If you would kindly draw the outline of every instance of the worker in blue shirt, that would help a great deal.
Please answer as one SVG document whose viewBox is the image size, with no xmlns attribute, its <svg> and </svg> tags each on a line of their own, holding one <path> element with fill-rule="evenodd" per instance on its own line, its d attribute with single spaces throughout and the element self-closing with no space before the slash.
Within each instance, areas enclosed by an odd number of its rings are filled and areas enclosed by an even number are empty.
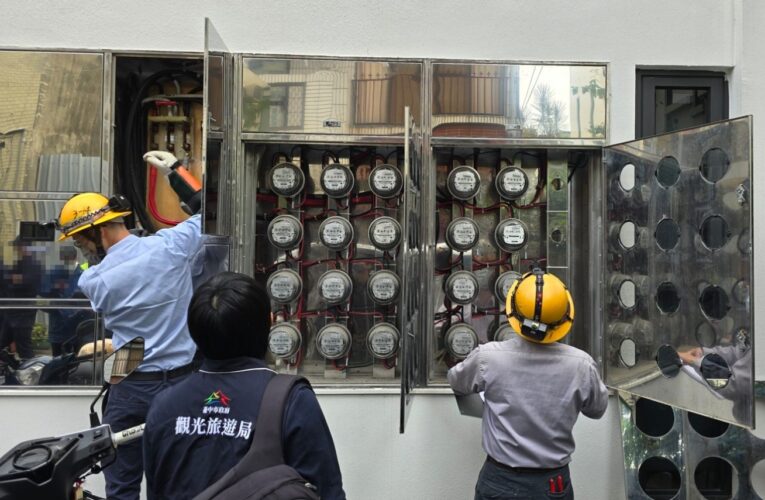
<svg viewBox="0 0 765 500">
<path fill-rule="evenodd" d="M 138 336 L 145 339 L 145 357 L 139 368 L 120 384 L 110 388 L 103 419 L 115 432 L 143 423 L 153 397 L 165 388 L 178 382 L 191 372 L 195 346 L 186 328 L 186 313 L 192 294 L 190 259 L 199 249 L 202 242 L 200 215 L 195 215 L 172 228 L 160 230 L 155 235 L 140 238 L 131 234 L 125 226 L 124 217 L 131 213 L 129 202 L 121 194 L 108 198 L 98 193 L 80 193 L 66 202 L 58 218 L 58 226 L 63 239 L 71 237 L 89 262 L 97 262 L 82 273 L 78 285 L 95 310 L 102 315 L 105 327 L 113 332 L 112 342 L 115 350 Z M 121 448 L 114 463 L 105 469 L 107 497 L 111 499 L 139 499 L 143 470 L 141 443 L 137 441 Z M 186 171 L 172 154 L 153 150 L 145 155 L 144 159 L 170 178 L 171 186 Z M 200 189 L 198 183 L 178 192 L 181 198 L 194 212 L 201 207 Z"/>
<path fill-rule="evenodd" d="M 242 274 L 226 272 L 215 276 L 198 288 L 192 299 L 188 314 L 188 326 L 191 335 L 205 359 L 200 370 L 167 390 L 153 402 L 146 423 L 144 438 L 144 455 L 149 499 L 192 499 L 219 479 L 243 458 L 251 446 L 254 427 L 260 408 L 270 403 L 262 399 L 267 383 L 276 374 L 264 363 L 271 315 L 269 299 L 264 289 L 250 277 Z M 304 383 L 294 387 L 288 398 L 282 424 L 282 445 L 285 463 L 316 487 L 322 500 L 343 500 L 345 495 L 333 440 L 319 404 L 310 386 Z"/>
</svg>

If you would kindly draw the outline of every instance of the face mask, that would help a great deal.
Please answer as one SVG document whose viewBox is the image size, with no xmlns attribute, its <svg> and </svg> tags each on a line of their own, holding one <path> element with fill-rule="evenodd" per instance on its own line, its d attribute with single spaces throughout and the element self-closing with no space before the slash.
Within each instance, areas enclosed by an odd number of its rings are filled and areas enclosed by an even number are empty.
<svg viewBox="0 0 765 500">
<path fill-rule="evenodd" d="M 91 249 L 90 245 L 80 245 L 76 239 L 74 242 L 75 246 L 78 248 L 90 266 L 96 265 L 102 261 L 106 253 L 99 241 L 95 241 L 84 234 L 82 235 L 95 244 L 96 248 L 95 250 Z M 100 241 L 100 236 L 96 231 L 95 235 Z"/>
</svg>

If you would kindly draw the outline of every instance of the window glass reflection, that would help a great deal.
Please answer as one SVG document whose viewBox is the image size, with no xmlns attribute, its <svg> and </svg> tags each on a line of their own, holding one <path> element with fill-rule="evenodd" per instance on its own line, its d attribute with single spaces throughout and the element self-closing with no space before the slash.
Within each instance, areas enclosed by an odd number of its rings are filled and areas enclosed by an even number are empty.
<svg viewBox="0 0 765 500">
<path fill-rule="evenodd" d="M 705 88 L 691 89 L 685 88 L 657 87 L 655 91 L 655 129 L 657 133 L 669 132 L 701 125 L 709 122 L 710 106 L 710 91 Z"/>
</svg>

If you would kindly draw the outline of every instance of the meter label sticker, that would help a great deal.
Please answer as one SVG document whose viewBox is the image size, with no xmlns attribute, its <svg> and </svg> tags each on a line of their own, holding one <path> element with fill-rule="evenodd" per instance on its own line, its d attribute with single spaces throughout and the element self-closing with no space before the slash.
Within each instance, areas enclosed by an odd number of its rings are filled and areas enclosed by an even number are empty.
<svg viewBox="0 0 765 500">
<path fill-rule="evenodd" d="M 272 182 L 275 187 L 280 190 L 286 190 L 294 188 L 297 183 L 296 174 L 291 168 L 285 167 L 275 168 L 272 175 Z"/>
<path fill-rule="evenodd" d="M 515 194 L 522 192 L 525 186 L 525 180 L 523 175 L 520 171 L 516 170 L 512 170 L 506 173 L 505 173 L 502 179 L 502 185 L 505 191 Z"/>
<path fill-rule="evenodd" d="M 456 243 L 461 246 L 470 246 L 476 241 L 476 235 L 474 226 L 467 222 L 463 222 L 454 225 L 453 230 L 453 238 Z"/>
<path fill-rule="evenodd" d="M 289 354 L 293 349 L 294 344 L 292 336 L 288 331 L 280 330 L 273 330 L 269 339 L 269 349 L 274 355 L 281 356 Z"/>
<path fill-rule="evenodd" d="M 277 299 L 286 299 L 292 297 L 295 293 L 295 288 L 292 276 L 278 276 L 272 280 L 270 288 L 271 296 Z"/>
<path fill-rule="evenodd" d="M 327 244 L 332 245 L 338 245 L 344 243 L 346 236 L 346 230 L 343 224 L 339 222 L 330 222 L 325 225 L 322 233 L 323 239 Z"/>
<path fill-rule="evenodd" d="M 391 278 L 383 278 L 374 279 L 371 287 L 374 298 L 381 300 L 391 300 L 396 294 L 396 282 Z"/>
<path fill-rule="evenodd" d="M 346 189 L 347 185 L 347 178 L 345 170 L 340 168 L 328 168 L 325 172 L 324 179 L 324 183 L 327 189 L 334 191 L 340 191 Z"/>
<path fill-rule="evenodd" d="M 286 221 L 282 221 L 274 224 L 271 231 L 272 239 L 278 243 L 285 244 L 292 242 L 296 239 L 296 231 L 293 223 Z"/>
<path fill-rule="evenodd" d="M 476 177 L 473 172 L 457 172 L 454 176 L 454 186 L 456 190 L 460 192 L 467 193 L 472 192 L 476 187 L 477 181 Z"/>
<path fill-rule="evenodd" d="M 372 179 L 373 186 L 379 191 L 388 192 L 396 190 L 397 178 L 396 173 L 389 169 L 384 169 L 376 172 Z"/>
<path fill-rule="evenodd" d="M 470 300 L 474 297 L 476 291 L 474 282 L 470 279 L 466 278 L 458 278 L 454 280 L 451 288 L 453 296 L 457 299 L 461 301 L 465 301 Z"/>
<path fill-rule="evenodd" d="M 474 339 L 470 332 L 466 331 L 458 331 L 453 333 L 451 345 L 452 350 L 456 355 L 464 356 L 470 353 L 475 347 Z"/>
<path fill-rule="evenodd" d="M 511 245 L 520 245 L 524 243 L 525 239 L 525 231 L 523 227 L 519 224 L 515 223 L 511 223 L 506 225 L 503 229 L 503 240 L 506 244 Z"/>
<path fill-rule="evenodd" d="M 384 245 L 389 245 L 395 242 L 397 238 L 397 228 L 391 221 L 381 221 L 374 225 L 373 234 L 374 242 Z"/>
<path fill-rule="evenodd" d="M 392 331 L 378 329 L 371 337 L 371 348 L 376 355 L 383 356 L 391 354 L 395 348 L 395 337 Z"/>
<path fill-rule="evenodd" d="M 346 344 L 345 336 L 340 331 L 326 331 L 321 337 L 320 345 L 322 353 L 327 357 L 334 357 L 339 356 L 344 352 Z"/>
<path fill-rule="evenodd" d="M 346 291 L 346 286 L 344 280 L 339 277 L 328 277 L 321 283 L 321 293 L 324 298 L 328 300 L 338 300 L 343 298 Z"/>
</svg>

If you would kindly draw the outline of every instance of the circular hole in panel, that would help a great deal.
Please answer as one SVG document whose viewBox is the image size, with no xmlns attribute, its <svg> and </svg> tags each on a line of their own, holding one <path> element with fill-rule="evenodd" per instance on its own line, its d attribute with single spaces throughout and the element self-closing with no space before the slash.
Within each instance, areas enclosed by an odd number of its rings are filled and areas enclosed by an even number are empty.
<svg viewBox="0 0 765 500">
<path fill-rule="evenodd" d="M 678 310 L 680 303 L 680 298 L 677 289 L 673 283 L 669 282 L 663 282 L 658 287 L 656 293 L 656 302 L 660 311 L 666 314 L 672 314 Z"/>
<path fill-rule="evenodd" d="M 750 233 L 748 228 L 745 228 L 739 235 L 737 245 L 739 251 L 744 255 L 750 255 L 752 250 Z"/>
<path fill-rule="evenodd" d="M 621 187 L 624 191 L 630 191 L 634 188 L 635 184 L 635 167 L 632 163 L 628 163 L 623 166 L 620 172 L 619 177 L 619 183 Z"/>
<path fill-rule="evenodd" d="M 703 459 L 697 465 L 694 472 L 694 479 L 696 487 L 701 495 L 705 498 L 710 499 L 729 499 L 734 497 L 738 489 L 737 473 L 731 464 L 727 461 L 719 457 L 712 456 Z"/>
<path fill-rule="evenodd" d="M 562 242 L 563 238 L 562 232 L 558 229 L 554 229 L 550 234 L 550 237 L 553 242 L 558 243 L 558 244 Z"/>
<path fill-rule="evenodd" d="M 649 436 L 654 437 L 661 437 L 667 434 L 671 430 L 674 425 L 674 412 L 670 406 L 644 398 L 639 398 L 636 403 L 636 425 L 640 431 Z"/>
<path fill-rule="evenodd" d="M 668 459 L 661 457 L 650 457 L 641 464 L 638 473 L 639 484 L 643 490 L 650 498 L 658 500 L 671 500 L 678 492 L 681 485 L 681 479 L 678 469 L 674 463 Z"/>
<path fill-rule="evenodd" d="M 714 215 L 708 217 L 703 221 L 699 231 L 703 243 L 709 250 L 716 250 L 722 248 L 728 240 L 730 236 L 728 225 L 724 218 L 718 215 Z"/>
<path fill-rule="evenodd" d="M 623 339 L 620 344 L 619 351 L 619 356 L 621 361 L 625 366 L 629 368 L 634 367 L 637 361 L 637 354 L 636 345 L 633 339 Z"/>
<path fill-rule="evenodd" d="M 734 284 L 732 291 L 732 295 L 735 301 L 740 304 L 745 305 L 749 303 L 750 291 L 750 286 L 748 280 L 741 279 Z"/>
<path fill-rule="evenodd" d="M 715 346 L 717 342 L 717 335 L 712 325 L 706 322 L 702 322 L 697 326 L 695 337 L 700 346 L 709 348 Z"/>
<path fill-rule="evenodd" d="M 618 291 L 618 295 L 621 306 L 626 309 L 630 309 L 634 307 L 636 303 L 636 290 L 635 283 L 629 279 L 622 281 Z"/>
<path fill-rule="evenodd" d="M 658 183 L 665 188 L 668 188 L 676 184 L 679 178 L 681 171 L 678 161 L 673 156 L 668 156 L 661 159 L 657 166 L 656 172 L 655 173 Z"/>
<path fill-rule="evenodd" d="M 715 319 L 722 319 L 730 308 L 728 296 L 722 288 L 713 284 L 712 286 L 707 286 L 702 292 L 699 298 L 699 303 L 702 311 L 708 318 Z"/>
<path fill-rule="evenodd" d="M 724 422 L 691 412 L 688 412 L 688 419 L 691 426 L 696 432 L 702 436 L 709 438 L 716 438 L 721 436 L 725 433 L 729 426 L 729 423 Z"/>
<path fill-rule="evenodd" d="M 750 479 L 754 492 L 762 498 L 765 498 L 765 459 L 764 459 L 757 462 L 752 468 L 750 472 Z"/>
<path fill-rule="evenodd" d="M 665 218 L 658 223 L 654 235 L 658 245 L 661 249 L 667 251 L 673 249 L 678 243 L 680 236 L 680 230 L 676 222 L 669 218 Z"/>
<path fill-rule="evenodd" d="M 731 369 L 725 360 L 719 354 L 713 353 L 707 355 L 702 359 L 700 369 L 701 374 L 708 384 L 713 388 L 718 390 L 727 386 L 732 375 Z"/>
<path fill-rule="evenodd" d="M 656 362 L 663 375 L 668 378 L 672 378 L 678 374 L 682 365 L 680 358 L 676 350 L 672 346 L 664 345 L 658 349 L 656 356 Z"/>
<path fill-rule="evenodd" d="M 556 177 L 551 181 L 551 185 L 554 190 L 556 191 L 560 191 L 563 187 L 563 183 L 562 179 Z"/>
<path fill-rule="evenodd" d="M 712 148 L 704 153 L 699 169 L 701 174 L 704 179 L 711 183 L 714 183 L 721 179 L 726 174 L 730 162 L 729 162 L 727 154 L 721 149 L 717 148 Z"/>
<path fill-rule="evenodd" d="M 622 223 L 619 230 L 619 241 L 622 246 L 626 249 L 630 249 L 635 246 L 636 236 L 636 227 L 633 221 L 627 221 Z"/>
</svg>

